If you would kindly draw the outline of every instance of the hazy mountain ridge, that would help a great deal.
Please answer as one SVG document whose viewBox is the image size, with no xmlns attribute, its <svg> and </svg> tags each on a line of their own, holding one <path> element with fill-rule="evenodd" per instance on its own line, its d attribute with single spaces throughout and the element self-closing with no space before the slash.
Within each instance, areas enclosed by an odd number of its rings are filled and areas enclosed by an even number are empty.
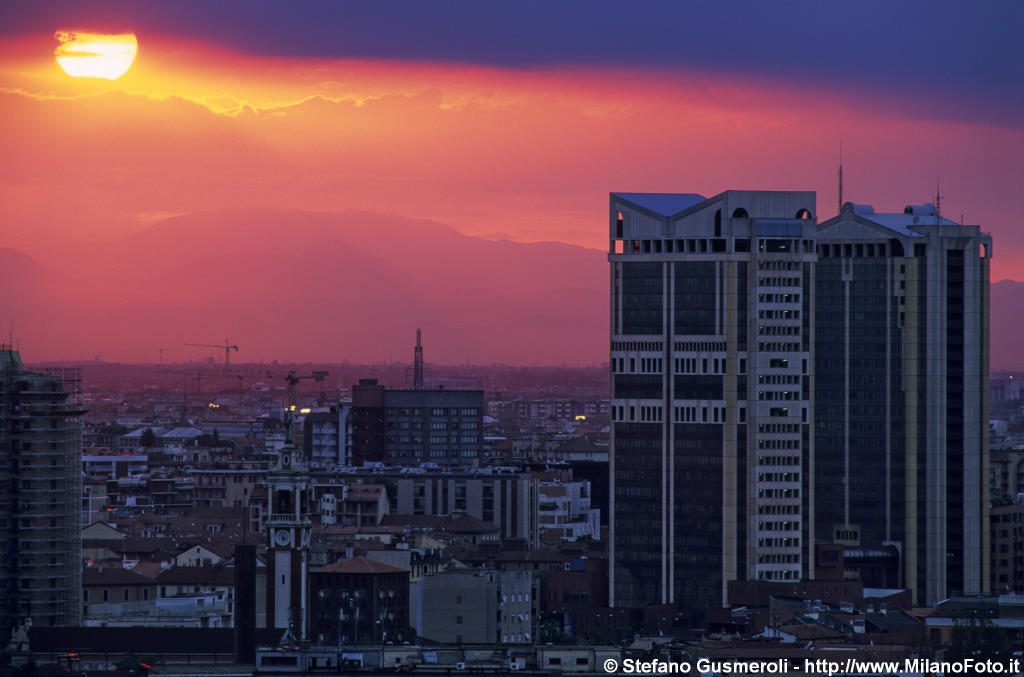
<svg viewBox="0 0 1024 677">
<path fill-rule="evenodd" d="M 330 213 L 261 209 L 228 209 L 171 217 L 113 244 L 41 261 L 13 249 L 0 249 L 0 330 L 13 324 L 29 359 L 80 359 L 99 354 L 127 361 L 153 359 L 159 346 L 168 349 L 168 360 L 220 357 L 215 351 L 183 347 L 184 342 L 216 343 L 228 337 L 243 348 L 241 359 L 409 360 L 416 327 L 423 327 L 428 359 L 437 363 L 494 362 L 539 364 L 598 363 L 607 360 L 607 265 L 605 253 L 562 243 L 520 243 L 467 236 L 435 221 L 364 211 Z M 1024 368 L 1017 356 L 1024 329 L 1024 282 L 1005 280 L 991 285 L 991 369 Z"/>
<path fill-rule="evenodd" d="M 993 371 L 1001 369 L 1010 370 L 1024 370 L 1024 359 L 1021 355 L 1022 338 L 1024 334 L 1024 282 L 1009 280 L 1002 280 L 990 285 L 990 366 Z"/>
<path fill-rule="evenodd" d="M 185 342 L 217 342 L 228 336 L 252 359 L 409 359 L 416 327 L 423 327 L 429 359 L 436 362 L 493 361 L 533 363 L 602 362 L 607 355 L 607 263 L 598 252 L 560 243 L 525 244 L 468 237 L 438 222 L 370 212 L 317 213 L 294 210 L 229 209 L 171 217 L 114 244 L 94 248 L 81 256 L 64 256 L 54 261 L 74 282 L 41 298 L 35 309 L 39 321 L 25 321 L 19 331 L 34 360 L 105 355 L 144 360 L 159 347 L 167 347 L 169 359 L 199 359 L 216 352 L 185 348 Z M 26 310 L 0 301 L 0 315 L 26 315 Z"/>
</svg>

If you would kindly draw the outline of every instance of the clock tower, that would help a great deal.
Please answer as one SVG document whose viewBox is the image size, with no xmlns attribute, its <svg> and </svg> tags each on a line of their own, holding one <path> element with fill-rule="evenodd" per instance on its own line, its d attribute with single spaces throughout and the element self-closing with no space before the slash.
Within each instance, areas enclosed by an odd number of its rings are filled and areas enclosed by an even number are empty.
<svg viewBox="0 0 1024 677">
<path fill-rule="evenodd" d="M 308 635 L 308 621 L 307 617 L 309 552 L 311 534 L 309 476 L 301 451 L 295 448 L 291 441 L 289 411 L 286 416 L 289 432 L 285 446 L 279 452 L 274 466 L 267 474 L 267 493 L 268 497 L 266 531 L 268 539 L 269 567 L 267 598 L 268 625 L 284 631 L 283 640 L 305 642 Z"/>
</svg>

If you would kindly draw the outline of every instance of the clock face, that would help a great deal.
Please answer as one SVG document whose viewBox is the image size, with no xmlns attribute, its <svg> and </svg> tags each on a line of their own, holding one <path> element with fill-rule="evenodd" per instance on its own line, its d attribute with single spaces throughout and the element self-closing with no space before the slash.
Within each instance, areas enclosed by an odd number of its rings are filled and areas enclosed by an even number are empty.
<svg viewBox="0 0 1024 677">
<path fill-rule="evenodd" d="M 284 468 L 290 467 L 291 463 L 291 459 L 289 454 L 282 454 L 281 459 L 281 463 Z"/>
<path fill-rule="evenodd" d="M 285 547 L 289 545 L 291 541 L 291 536 L 289 532 L 285 531 L 277 531 L 275 535 L 275 542 L 278 546 Z"/>
</svg>

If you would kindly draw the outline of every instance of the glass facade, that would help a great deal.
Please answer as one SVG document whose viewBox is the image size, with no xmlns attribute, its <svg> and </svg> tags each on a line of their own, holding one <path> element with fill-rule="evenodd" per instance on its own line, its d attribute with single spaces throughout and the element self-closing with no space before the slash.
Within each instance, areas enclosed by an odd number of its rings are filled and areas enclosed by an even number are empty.
<svg viewBox="0 0 1024 677">
<path fill-rule="evenodd" d="M 816 534 L 823 539 L 850 537 L 865 548 L 894 544 L 900 549 L 900 584 L 911 589 L 917 604 L 933 604 L 952 595 L 984 593 L 988 584 L 986 432 L 988 407 L 981 388 L 971 386 L 987 379 L 986 296 L 990 239 L 977 228 L 939 220 L 932 210 L 923 219 L 917 216 L 926 206 L 907 207 L 908 233 L 896 239 L 888 228 L 872 224 L 873 210 L 860 216 L 849 209 L 819 228 L 816 284 L 815 375 L 816 520 Z"/>
</svg>

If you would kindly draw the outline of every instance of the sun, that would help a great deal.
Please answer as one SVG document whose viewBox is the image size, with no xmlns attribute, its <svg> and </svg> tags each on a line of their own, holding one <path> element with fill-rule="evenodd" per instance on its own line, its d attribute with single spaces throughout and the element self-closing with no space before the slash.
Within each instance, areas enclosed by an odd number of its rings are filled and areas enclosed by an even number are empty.
<svg viewBox="0 0 1024 677">
<path fill-rule="evenodd" d="M 61 43 L 55 50 L 56 61 L 67 74 L 73 77 L 89 77 L 115 80 L 122 76 L 131 66 L 137 53 L 138 43 L 134 33 L 110 35 L 67 31 L 57 31 L 54 37 Z"/>
</svg>

